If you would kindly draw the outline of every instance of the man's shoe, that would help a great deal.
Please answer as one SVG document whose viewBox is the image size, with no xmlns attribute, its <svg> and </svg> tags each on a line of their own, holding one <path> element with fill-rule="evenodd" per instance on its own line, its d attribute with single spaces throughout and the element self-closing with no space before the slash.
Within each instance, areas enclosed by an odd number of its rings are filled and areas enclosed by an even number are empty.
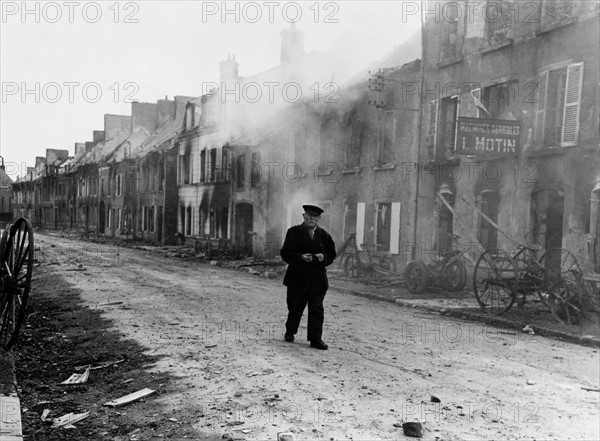
<svg viewBox="0 0 600 441">
<path fill-rule="evenodd" d="M 286 342 L 293 342 L 294 340 L 294 335 L 289 333 L 285 333 L 284 338 Z"/>
<path fill-rule="evenodd" d="M 312 340 L 310 346 L 321 350 L 326 350 L 328 349 L 328 345 L 326 344 L 321 340 L 314 340 L 313 342 Z"/>
</svg>

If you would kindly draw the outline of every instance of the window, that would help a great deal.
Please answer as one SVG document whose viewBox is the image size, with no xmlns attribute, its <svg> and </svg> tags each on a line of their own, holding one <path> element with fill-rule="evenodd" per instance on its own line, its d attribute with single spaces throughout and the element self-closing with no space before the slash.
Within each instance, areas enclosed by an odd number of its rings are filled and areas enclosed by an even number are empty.
<svg viewBox="0 0 600 441">
<path fill-rule="evenodd" d="M 513 21 L 516 16 L 512 15 L 519 12 L 513 10 L 516 6 L 513 0 L 488 0 L 486 8 L 484 12 L 485 16 L 485 25 L 488 44 L 494 46 L 509 42 L 509 36 Z"/>
<path fill-rule="evenodd" d="M 154 207 L 155 206 L 152 206 L 148 208 L 148 224 L 149 230 L 150 232 L 154 232 L 155 230 Z"/>
<path fill-rule="evenodd" d="M 221 176 L 220 178 L 222 182 L 229 182 L 231 178 L 231 171 L 232 163 L 231 165 L 232 157 L 232 152 L 231 148 L 223 147 L 221 155 Z"/>
<path fill-rule="evenodd" d="M 179 156 L 180 174 L 180 184 L 189 184 L 190 182 L 189 177 L 190 171 L 189 156 L 188 154 L 184 154 Z"/>
<path fill-rule="evenodd" d="M 189 205 L 186 209 L 185 226 L 185 234 L 189 236 L 190 235 L 192 234 L 191 230 L 192 224 L 192 209 Z"/>
<path fill-rule="evenodd" d="M 489 190 L 485 190 L 480 193 L 477 198 L 477 207 L 489 218 L 495 223 L 498 223 L 499 196 L 495 191 Z M 487 249 L 496 249 L 497 245 L 497 229 L 491 225 L 488 221 L 481 216 L 478 216 L 478 241 Z"/>
<path fill-rule="evenodd" d="M 376 242 L 377 250 L 384 251 L 390 251 L 391 225 L 391 203 L 376 203 Z"/>
<path fill-rule="evenodd" d="M 343 239 L 346 240 L 351 234 L 356 233 L 357 223 L 357 203 L 346 203 L 344 207 L 344 214 L 343 235 Z"/>
<path fill-rule="evenodd" d="M 395 150 L 396 128 L 396 110 L 388 110 L 383 115 L 383 132 L 380 139 L 378 161 L 378 165 L 391 164 L 395 162 Z"/>
<path fill-rule="evenodd" d="M 509 83 L 502 83 L 486 87 L 481 95 L 481 102 L 485 108 L 479 113 L 483 113 L 482 117 L 494 119 L 509 119 L 508 111 L 508 107 L 510 103 L 509 90 L 510 87 Z"/>
<path fill-rule="evenodd" d="M 207 166 L 207 158 L 206 149 L 203 149 L 200 154 L 200 182 L 207 182 L 207 172 L 206 174 Z"/>
<path fill-rule="evenodd" d="M 235 177 L 236 189 L 243 189 L 244 187 L 245 171 L 245 155 L 239 155 L 236 160 L 236 172 Z"/>
<path fill-rule="evenodd" d="M 164 180 L 165 179 L 164 172 L 164 164 L 161 160 L 158 165 L 158 189 L 159 191 L 163 190 Z"/>
<path fill-rule="evenodd" d="M 347 142 L 345 164 L 346 168 L 351 168 L 358 167 L 360 163 L 364 133 L 365 133 L 365 126 L 364 121 L 360 118 L 355 118 L 350 124 L 348 132 L 348 138 Z"/>
<path fill-rule="evenodd" d="M 217 162 L 217 150 L 218 149 L 214 148 L 209 151 L 210 164 L 208 168 L 209 170 L 209 182 L 215 182 L 217 178 L 216 176 Z"/>
<path fill-rule="evenodd" d="M 255 187 L 259 185 L 261 176 L 260 159 L 260 152 L 253 152 L 251 159 L 251 176 L 250 183 L 251 187 Z"/>
<path fill-rule="evenodd" d="M 439 139 L 441 151 L 447 157 L 453 156 L 455 149 L 457 123 L 458 109 L 458 96 L 452 97 L 441 99 L 440 120 L 440 130 Z"/>
<path fill-rule="evenodd" d="M 446 10 L 444 16 L 444 20 L 442 20 L 441 41 L 441 48 L 440 59 L 444 60 L 453 58 L 459 55 L 458 44 L 458 24 L 459 20 L 458 18 L 460 14 L 458 4 L 453 5 L 452 3 L 448 3 L 448 7 L 443 8 Z"/>
<path fill-rule="evenodd" d="M 117 229 L 121 229 L 122 227 L 122 209 L 117 209 L 117 223 L 116 227 Z"/>
<path fill-rule="evenodd" d="M 564 147 L 577 145 L 579 128 L 579 117 L 583 76 L 583 63 L 574 63 L 559 69 L 542 72 L 538 77 L 538 94 L 536 106 L 535 127 L 535 144 L 539 147 Z"/>
</svg>

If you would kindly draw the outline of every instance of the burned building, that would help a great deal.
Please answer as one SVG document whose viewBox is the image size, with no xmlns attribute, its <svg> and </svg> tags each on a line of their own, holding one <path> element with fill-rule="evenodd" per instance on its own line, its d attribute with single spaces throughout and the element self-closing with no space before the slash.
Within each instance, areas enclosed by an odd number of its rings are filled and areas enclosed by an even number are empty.
<svg viewBox="0 0 600 441">
<path fill-rule="evenodd" d="M 425 254 L 435 254 L 447 246 L 447 233 L 460 233 L 465 241 L 479 242 L 485 247 L 515 248 L 514 242 L 539 244 L 545 250 L 562 247 L 574 252 L 588 267 L 598 268 L 599 117 L 598 86 L 599 62 L 598 2 L 537 1 L 521 2 L 504 0 L 468 5 L 464 2 L 428 2 L 428 19 L 423 28 L 423 114 L 420 137 L 419 196 L 417 200 L 417 258 L 427 260 Z M 472 207 L 477 208 L 500 228 L 495 227 Z M 444 193 L 450 208 L 437 196 Z"/>
</svg>

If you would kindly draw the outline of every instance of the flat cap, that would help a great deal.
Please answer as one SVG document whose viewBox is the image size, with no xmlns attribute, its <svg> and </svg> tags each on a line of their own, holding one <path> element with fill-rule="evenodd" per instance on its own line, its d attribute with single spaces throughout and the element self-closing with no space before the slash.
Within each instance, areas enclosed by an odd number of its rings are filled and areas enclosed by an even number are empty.
<svg viewBox="0 0 600 441">
<path fill-rule="evenodd" d="M 304 205 L 302 206 L 305 212 L 315 213 L 316 214 L 321 215 L 324 211 L 324 210 L 317 206 L 313 205 Z"/>
</svg>

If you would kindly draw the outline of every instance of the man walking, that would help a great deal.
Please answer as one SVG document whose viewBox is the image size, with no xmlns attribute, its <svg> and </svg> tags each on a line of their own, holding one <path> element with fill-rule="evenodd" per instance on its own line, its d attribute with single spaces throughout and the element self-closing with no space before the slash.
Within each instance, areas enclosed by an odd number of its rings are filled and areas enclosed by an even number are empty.
<svg viewBox="0 0 600 441">
<path fill-rule="evenodd" d="M 308 304 L 308 321 L 307 338 L 311 343 L 311 347 L 323 350 L 329 348 L 322 340 L 322 334 L 324 315 L 323 300 L 329 286 L 326 271 L 326 266 L 330 265 L 336 256 L 335 245 L 331 235 L 317 225 L 323 210 L 315 205 L 303 205 L 304 212 L 303 216 L 304 222 L 289 229 L 280 253 L 284 261 L 289 264 L 283 282 L 287 287 L 287 296 L 288 318 L 286 324 L 285 341 L 293 342 L 305 308 Z"/>
</svg>

